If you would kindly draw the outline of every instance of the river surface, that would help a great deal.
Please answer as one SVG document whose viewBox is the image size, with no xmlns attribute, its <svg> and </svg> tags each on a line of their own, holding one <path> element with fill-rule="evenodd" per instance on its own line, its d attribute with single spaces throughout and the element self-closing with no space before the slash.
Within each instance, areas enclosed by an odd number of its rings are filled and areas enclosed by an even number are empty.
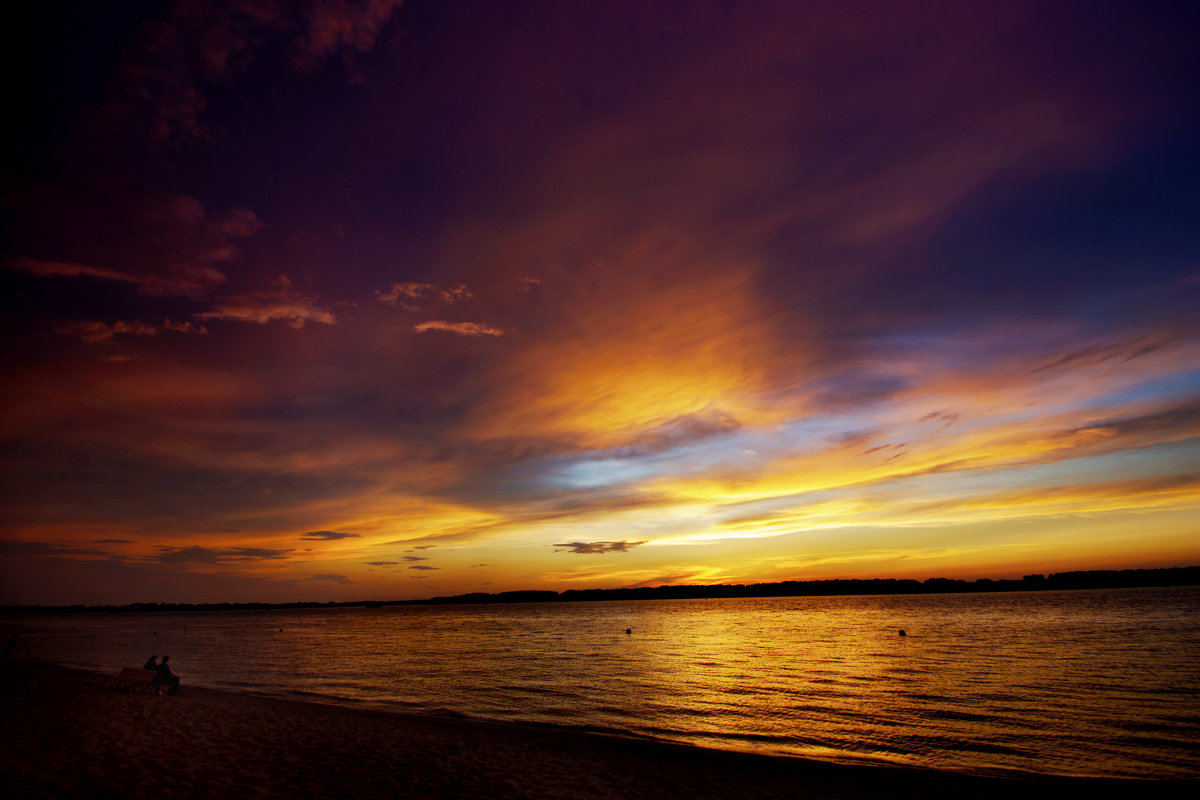
<svg viewBox="0 0 1200 800">
<path fill-rule="evenodd" d="M 0 618 L 0 631 L 19 631 L 17 656 L 110 673 L 166 653 L 186 686 L 191 685 L 390 710 L 597 729 L 713 747 L 857 763 L 888 763 L 984 774 L 1013 773 L 1160 778 L 1200 778 L 1200 587 L 1098 591 L 393 607 L 276 611 L 31 615 Z"/>
</svg>

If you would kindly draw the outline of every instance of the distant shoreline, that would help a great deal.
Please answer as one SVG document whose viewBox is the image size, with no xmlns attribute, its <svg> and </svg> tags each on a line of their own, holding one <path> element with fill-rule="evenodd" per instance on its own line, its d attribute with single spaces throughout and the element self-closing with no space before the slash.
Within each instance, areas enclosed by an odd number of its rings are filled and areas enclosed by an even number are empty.
<svg viewBox="0 0 1200 800">
<path fill-rule="evenodd" d="M 122 605 L 71 605 L 67 606 L 21 605 L 0 606 L 0 613 L 141 612 L 157 612 L 296 609 L 324 608 L 521 603 L 618 601 L 654 599 L 695 599 L 933 594 L 1168 587 L 1200 585 L 1200 566 L 1168 568 L 1076 571 L 998 580 L 983 578 L 972 581 L 944 578 L 916 579 L 838 579 L 747 584 L 687 585 L 609 589 L 566 590 L 562 592 L 535 590 L 467 594 L 418 600 L 311 601 L 275 603 L 138 603 Z"/>
</svg>

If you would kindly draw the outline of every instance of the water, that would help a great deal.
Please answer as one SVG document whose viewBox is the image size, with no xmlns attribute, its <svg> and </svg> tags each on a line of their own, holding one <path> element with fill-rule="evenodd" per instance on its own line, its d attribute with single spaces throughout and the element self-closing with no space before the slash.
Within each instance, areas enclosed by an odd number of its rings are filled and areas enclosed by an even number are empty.
<svg viewBox="0 0 1200 800">
<path fill-rule="evenodd" d="M 5 620 L 5 628 L 22 630 L 18 655 L 113 673 L 122 665 L 139 666 L 149 654 L 167 654 L 186 684 L 386 709 L 609 730 L 711 747 L 864 763 L 891 763 L 986 774 L 1013 772 L 1149 778 L 1200 778 L 1200 587 L 1041 593 L 656 601 L 167 614 L 51 615 Z"/>
</svg>

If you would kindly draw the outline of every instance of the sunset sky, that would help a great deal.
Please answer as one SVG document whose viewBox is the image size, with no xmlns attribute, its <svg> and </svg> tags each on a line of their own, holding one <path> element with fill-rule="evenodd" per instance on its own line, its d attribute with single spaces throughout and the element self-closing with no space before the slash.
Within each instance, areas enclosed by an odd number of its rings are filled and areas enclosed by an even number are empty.
<svg viewBox="0 0 1200 800">
<path fill-rule="evenodd" d="M 33 4 L 5 27 L 3 166 L 0 604 L 408 599 L 466 592 L 873 577 L 1006 577 L 1071 570 L 1200 564 L 1200 5 L 1150 2 L 796 2 L 213 0 L 209 1 Z"/>
</svg>

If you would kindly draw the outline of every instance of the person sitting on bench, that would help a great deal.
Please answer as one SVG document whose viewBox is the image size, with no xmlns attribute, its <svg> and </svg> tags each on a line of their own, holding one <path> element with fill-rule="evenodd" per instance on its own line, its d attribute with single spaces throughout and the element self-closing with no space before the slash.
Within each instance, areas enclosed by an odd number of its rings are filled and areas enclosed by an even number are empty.
<svg viewBox="0 0 1200 800">
<path fill-rule="evenodd" d="M 170 657 L 165 654 L 157 667 L 158 674 L 156 680 L 161 695 L 164 687 L 167 695 L 173 696 L 179 693 L 180 678 L 172 672 L 168 663 Z"/>
</svg>

